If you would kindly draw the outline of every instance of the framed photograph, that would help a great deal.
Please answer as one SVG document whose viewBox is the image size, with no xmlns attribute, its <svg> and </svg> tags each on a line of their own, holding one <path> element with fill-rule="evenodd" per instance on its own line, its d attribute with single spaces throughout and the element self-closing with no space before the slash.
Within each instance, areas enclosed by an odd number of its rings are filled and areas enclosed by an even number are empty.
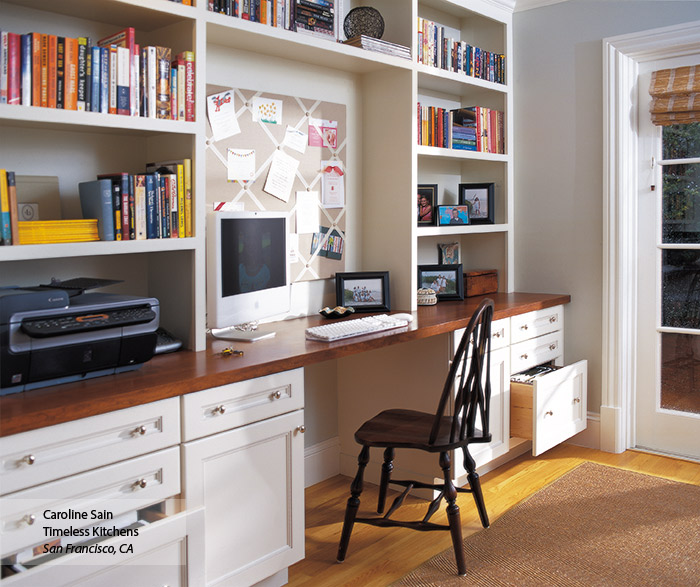
<svg viewBox="0 0 700 587">
<path fill-rule="evenodd" d="M 389 272 L 346 272 L 344 273 L 336 273 L 336 302 L 337 306 L 352 307 L 357 312 L 390 311 Z"/>
<path fill-rule="evenodd" d="M 454 265 L 460 263 L 460 246 L 458 242 L 454 242 L 450 243 L 438 243 L 438 263 L 442 265 Z"/>
<path fill-rule="evenodd" d="M 470 223 L 470 213 L 468 205 L 442 205 L 438 207 L 438 226 L 443 226 L 466 225 Z"/>
<path fill-rule="evenodd" d="M 420 265 L 418 268 L 418 288 L 429 288 L 435 290 L 438 301 L 443 300 L 464 300 L 463 273 L 462 264 L 441 264 L 439 265 Z"/>
<path fill-rule="evenodd" d="M 469 207 L 470 224 L 494 224 L 494 183 L 478 183 L 468 184 L 464 184 L 459 184 L 459 203 Z"/>
<path fill-rule="evenodd" d="M 417 190 L 417 222 L 418 226 L 434 226 L 436 222 L 437 192 L 438 184 L 419 184 Z"/>
</svg>

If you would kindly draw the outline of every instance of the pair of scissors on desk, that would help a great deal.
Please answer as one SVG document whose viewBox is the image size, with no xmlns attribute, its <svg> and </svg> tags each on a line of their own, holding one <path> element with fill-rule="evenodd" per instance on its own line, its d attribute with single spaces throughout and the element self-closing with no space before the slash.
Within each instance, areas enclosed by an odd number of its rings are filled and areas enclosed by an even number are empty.
<svg viewBox="0 0 700 587">
<path fill-rule="evenodd" d="M 220 351 L 221 355 L 225 357 L 234 356 L 242 356 L 244 355 L 244 351 L 240 350 L 236 350 L 231 347 L 227 347 Z"/>
</svg>

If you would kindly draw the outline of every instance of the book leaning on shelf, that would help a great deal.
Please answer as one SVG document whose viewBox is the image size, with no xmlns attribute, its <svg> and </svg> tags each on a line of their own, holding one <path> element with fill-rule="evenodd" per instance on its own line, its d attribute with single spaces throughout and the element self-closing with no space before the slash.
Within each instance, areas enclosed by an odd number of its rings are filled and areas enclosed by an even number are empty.
<svg viewBox="0 0 700 587">
<path fill-rule="evenodd" d="M 15 177 L 14 171 L 8 171 L 4 169 L 0 169 L 0 245 L 15 245 L 20 244 L 19 234 L 17 197 Z"/>
</svg>

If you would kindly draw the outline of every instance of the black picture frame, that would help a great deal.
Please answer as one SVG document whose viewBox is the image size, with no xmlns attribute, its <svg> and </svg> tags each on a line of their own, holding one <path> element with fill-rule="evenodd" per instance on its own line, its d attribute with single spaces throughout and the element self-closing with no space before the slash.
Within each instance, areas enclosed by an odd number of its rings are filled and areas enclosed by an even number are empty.
<svg viewBox="0 0 700 587">
<path fill-rule="evenodd" d="M 494 183 L 461 183 L 458 190 L 459 196 L 459 203 L 470 207 L 470 224 L 494 224 L 495 220 L 494 199 Z"/>
<path fill-rule="evenodd" d="M 438 226 L 465 226 L 471 223 L 469 206 L 465 204 L 453 204 L 449 205 L 442 205 L 438 206 Z"/>
<path fill-rule="evenodd" d="M 437 195 L 438 184 L 418 184 L 417 189 L 417 222 L 418 226 L 435 226 L 437 217 L 436 213 L 438 200 Z M 430 217 L 422 218 L 421 199 L 426 198 L 430 207 Z"/>
<path fill-rule="evenodd" d="M 390 311 L 390 283 L 388 271 L 374 271 L 372 272 L 350 272 L 336 273 L 335 281 L 336 285 L 336 302 L 337 306 L 351 307 L 357 312 L 371 312 Z"/>
<path fill-rule="evenodd" d="M 433 289 L 436 293 L 438 301 L 447 300 L 464 300 L 463 267 L 461 263 L 448 265 L 439 264 L 433 265 L 422 265 L 418 266 L 418 288 L 426 288 Z M 445 281 L 444 285 L 440 283 L 441 277 Z"/>
</svg>

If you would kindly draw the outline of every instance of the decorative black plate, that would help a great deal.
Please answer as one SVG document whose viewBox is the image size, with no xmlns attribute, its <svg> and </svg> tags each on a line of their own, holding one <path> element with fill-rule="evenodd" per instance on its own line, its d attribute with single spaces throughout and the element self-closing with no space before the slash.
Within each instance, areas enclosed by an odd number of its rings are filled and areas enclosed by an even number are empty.
<svg viewBox="0 0 700 587">
<path fill-rule="evenodd" d="M 379 11 L 372 7 L 366 6 L 351 9 L 345 18 L 343 28 L 347 39 L 360 35 L 363 35 L 379 39 L 382 37 L 384 30 L 384 21 Z"/>
<path fill-rule="evenodd" d="M 337 306 L 333 308 L 325 307 L 318 313 L 327 318 L 336 318 L 345 317 L 353 314 L 356 310 L 352 307 L 347 307 Z"/>
</svg>

